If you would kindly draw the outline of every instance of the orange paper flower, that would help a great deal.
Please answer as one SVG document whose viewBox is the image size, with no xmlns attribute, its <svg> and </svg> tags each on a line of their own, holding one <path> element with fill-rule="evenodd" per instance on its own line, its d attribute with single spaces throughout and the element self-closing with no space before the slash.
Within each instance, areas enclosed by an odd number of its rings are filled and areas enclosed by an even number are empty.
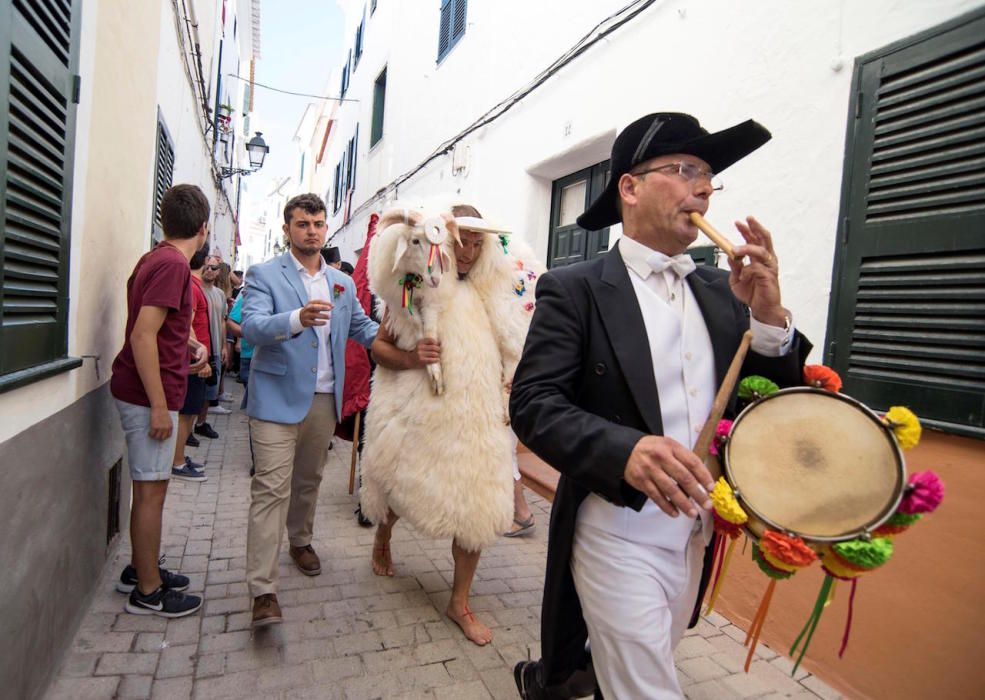
<svg viewBox="0 0 985 700">
<path fill-rule="evenodd" d="M 760 548 L 774 559 L 785 564 L 796 567 L 804 567 L 815 561 L 817 557 L 816 553 L 800 538 L 792 537 L 773 531 L 767 530 L 760 541 Z"/>
<path fill-rule="evenodd" d="M 839 375 L 832 369 L 823 365 L 808 365 L 804 367 L 803 378 L 807 385 L 836 393 L 840 391 L 842 387 L 842 382 Z"/>
</svg>

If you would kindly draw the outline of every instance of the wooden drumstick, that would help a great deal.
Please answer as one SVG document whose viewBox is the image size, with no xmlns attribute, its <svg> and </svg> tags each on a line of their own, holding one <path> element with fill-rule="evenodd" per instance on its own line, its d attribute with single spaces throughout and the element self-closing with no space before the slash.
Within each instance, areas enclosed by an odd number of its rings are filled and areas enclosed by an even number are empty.
<svg viewBox="0 0 985 700">
<path fill-rule="evenodd" d="M 705 235 L 731 258 L 736 258 L 733 244 L 719 232 L 706 220 L 698 212 L 691 212 L 689 216 L 691 220 Z"/>
<path fill-rule="evenodd" d="M 717 431 L 717 427 L 723 416 L 732 393 L 738 381 L 740 371 L 752 339 L 752 330 L 747 330 L 742 337 L 739 347 L 736 352 L 713 402 L 710 414 L 700 433 L 693 450 L 698 457 L 705 461 L 715 480 L 719 477 L 717 460 L 708 460 L 710 447 Z"/>
</svg>

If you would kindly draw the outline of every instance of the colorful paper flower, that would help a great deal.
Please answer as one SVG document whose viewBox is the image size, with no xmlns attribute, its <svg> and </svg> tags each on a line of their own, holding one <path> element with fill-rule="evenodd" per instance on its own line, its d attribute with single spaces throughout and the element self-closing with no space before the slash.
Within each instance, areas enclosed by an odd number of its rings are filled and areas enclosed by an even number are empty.
<svg viewBox="0 0 985 700">
<path fill-rule="evenodd" d="M 713 511 L 712 513 L 714 530 L 718 535 L 727 537 L 731 539 L 737 539 L 742 533 L 742 526 L 730 522 L 721 517 L 718 513 Z"/>
<path fill-rule="evenodd" d="M 893 544 L 889 538 L 877 537 L 869 541 L 861 540 L 854 540 L 832 544 L 832 549 L 839 562 L 851 569 L 858 571 L 869 571 L 885 564 L 891 557 L 893 553 Z"/>
<path fill-rule="evenodd" d="M 825 545 L 821 551 L 821 565 L 823 570 L 829 575 L 835 578 L 843 580 L 850 580 L 861 575 L 862 571 L 857 571 L 850 568 L 841 563 L 829 546 Z"/>
<path fill-rule="evenodd" d="M 800 537 L 793 537 L 774 531 L 767 530 L 762 537 L 759 544 L 764 556 L 768 556 L 771 563 L 778 562 L 784 566 L 778 566 L 778 568 L 792 567 L 793 570 L 807 566 L 814 562 L 817 558 L 816 554 Z"/>
<path fill-rule="evenodd" d="M 333 298 L 337 298 L 342 295 L 345 291 L 345 287 L 340 284 L 335 284 L 333 287 Z"/>
<path fill-rule="evenodd" d="M 909 478 L 907 489 L 898 509 L 899 513 L 912 515 L 932 512 L 940 505 L 944 496 L 944 485 L 938 476 L 932 471 L 913 473 Z"/>
<path fill-rule="evenodd" d="M 775 567 L 765 560 L 763 556 L 760 548 L 757 544 L 753 544 L 752 549 L 752 556 L 753 560 L 759 567 L 762 572 L 769 577 L 776 580 L 784 580 L 790 578 L 793 574 L 793 572 L 781 570 Z"/>
<path fill-rule="evenodd" d="M 738 502 L 731 487 L 723 477 L 719 477 L 713 490 L 710 495 L 715 512 L 724 520 L 735 525 L 741 525 L 748 521 L 748 516 Z"/>
<path fill-rule="evenodd" d="M 873 534 L 879 537 L 890 537 L 901 533 L 920 520 L 924 516 L 917 514 L 908 514 L 897 511 L 883 524 L 873 531 Z"/>
<path fill-rule="evenodd" d="M 779 391 L 778 385 L 765 377 L 753 375 L 745 378 L 740 382 L 738 392 L 739 397 L 744 400 L 757 400 L 763 398 Z"/>
<path fill-rule="evenodd" d="M 921 436 L 921 427 L 917 416 L 906 407 L 894 406 L 885 414 L 883 421 L 892 429 L 901 449 L 910 449 L 918 444 Z"/>
<path fill-rule="evenodd" d="M 523 307 L 527 312 L 531 312 L 534 310 L 535 306 L 533 302 L 526 302 L 523 306 Z"/>
<path fill-rule="evenodd" d="M 714 438 L 709 446 L 709 453 L 716 456 L 719 454 L 719 445 L 723 445 L 731 430 L 732 424 L 732 420 L 724 419 L 719 421 Z"/>
<path fill-rule="evenodd" d="M 803 375 L 804 383 L 810 386 L 836 393 L 842 389 L 842 382 L 840 376 L 832 369 L 823 365 L 808 365 L 804 367 Z"/>
</svg>

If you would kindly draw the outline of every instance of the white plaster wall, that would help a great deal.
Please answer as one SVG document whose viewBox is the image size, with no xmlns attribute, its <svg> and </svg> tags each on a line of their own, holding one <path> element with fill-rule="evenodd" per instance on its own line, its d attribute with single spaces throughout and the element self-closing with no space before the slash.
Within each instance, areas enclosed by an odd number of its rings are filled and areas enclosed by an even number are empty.
<svg viewBox="0 0 985 700">
<path fill-rule="evenodd" d="M 68 356 L 95 356 L 86 358 L 82 367 L 0 394 L 0 443 L 68 406 L 109 380 L 111 363 L 122 345 L 125 320 L 125 283 L 137 258 L 149 248 L 152 211 L 157 107 L 161 106 L 176 149 L 174 181 L 198 183 L 213 205 L 213 239 L 228 258 L 234 228 L 228 204 L 218 193 L 210 174 L 210 154 L 196 122 L 200 113 L 181 65 L 171 0 L 160 0 L 159 4 L 131 3 L 120 7 L 97 0 L 82 2 L 80 59 L 81 93 L 76 122 L 69 283 Z M 222 0 L 198 0 L 199 22 L 216 22 L 216 12 L 207 7 Z M 211 50 L 213 31 L 203 31 L 204 50 Z M 120 65 L 121 57 L 128 57 L 127 65 Z"/>
<path fill-rule="evenodd" d="M 505 115 L 464 140 L 470 164 L 463 175 L 451 174 L 451 154 L 440 157 L 399 190 L 402 197 L 455 191 L 475 202 L 484 213 L 523 232 L 546 258 L 551 180 L 605 159 L 617 131 L 636 118 L 652 111 L 685 111 L 714 131 L 752 117 L 772 130 L 773 141 L 724 173 L 725 191 L 715 196 L 708 218 L 738 241 L 730 222 L 752 213 L 774 232 L 785 302 L 798 324 L 816 343 L 812 361 L 821 360 L 837 224 L 853 62 L 856 57 L 941 23 L 981 5 L 981 0 L 872 0 L 866 3 L 795 0 L 746 3 L 677 0 L 656 3 L 571 63 Z M 440 64 L 436 64 L 438 2 L 383 2 L 367 24 L 365 51 L 347 95 L 361 101 L 340 107 L 338 129 L 327 160 L 334 166 L 358 119 L 361 128 L 355 209 L 494 104 L 522 86 L 607 15 L 625 4 L 622 0 L 501 0 L 495 3 L 470 1 L 466 33 Z M 368 151 L 373 81 L 384 64 L 388 64 L 384 138 L 372 152 Z M 383 204 L 374 200 L 336 235 L 343 249 L 361 246 L 369 213 Z M 348 47 L 364 3 L 346 3 Z"/>
</svg>

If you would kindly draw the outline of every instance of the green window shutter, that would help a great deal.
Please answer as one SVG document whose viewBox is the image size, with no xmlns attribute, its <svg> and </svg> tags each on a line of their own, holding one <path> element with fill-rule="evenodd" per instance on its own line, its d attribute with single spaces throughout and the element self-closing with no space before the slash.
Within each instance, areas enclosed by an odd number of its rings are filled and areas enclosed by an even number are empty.
<svg viewBox="0 0 985 700">
<path fill-rule="evenodd" d="M 925 423 L 955 432 L 985 437 L 985 79 L 985 14 L 980 11 L 858 60 L 855 75 L 857 89 L 847 145 L 839 252 L 835 263 L 826 360 L 842 375 L 847 393 L 880 411 L 897 404 L 911 407 Z"/>
<path fill-rule="evenodd" d="M 158 111 L 157 134 L 157 143 L 155 161 L 155 179 L 151 247 L 163 239 L 163 230 L 160 217 L 160 203 L 164 194 L 173 183 L 173 176 L 175 157 L 174 145 L 159 107 Z"/>
<path fill-rule="evenodd" d="M 697 246 L 688 248 L 686 252 L 695 262 L 698 266 L 705 265 L 713 267 L 717 265 L 717 260 L 718 248 L 712 244 L 708 246 Z"/>
<path fill-rule="evenodd" d="M 78 57 L 78 0 L 0 0 L 0 101 L 5 107 L 0 113 L 0 220 L 3 228 L 0 243 L 0 376 L 50 363 L 67 355 L 68 266 L 74 145 L 76 77 Z"/>
<path fill-rule="evenodd" d="M 385 67 L 375 82 L 374 87 L 373 107 L 370 140 L 370 149 L 383 137 L 384 112 L 385 106 L 386 84 L 387 71 Z"/>
</svg>

